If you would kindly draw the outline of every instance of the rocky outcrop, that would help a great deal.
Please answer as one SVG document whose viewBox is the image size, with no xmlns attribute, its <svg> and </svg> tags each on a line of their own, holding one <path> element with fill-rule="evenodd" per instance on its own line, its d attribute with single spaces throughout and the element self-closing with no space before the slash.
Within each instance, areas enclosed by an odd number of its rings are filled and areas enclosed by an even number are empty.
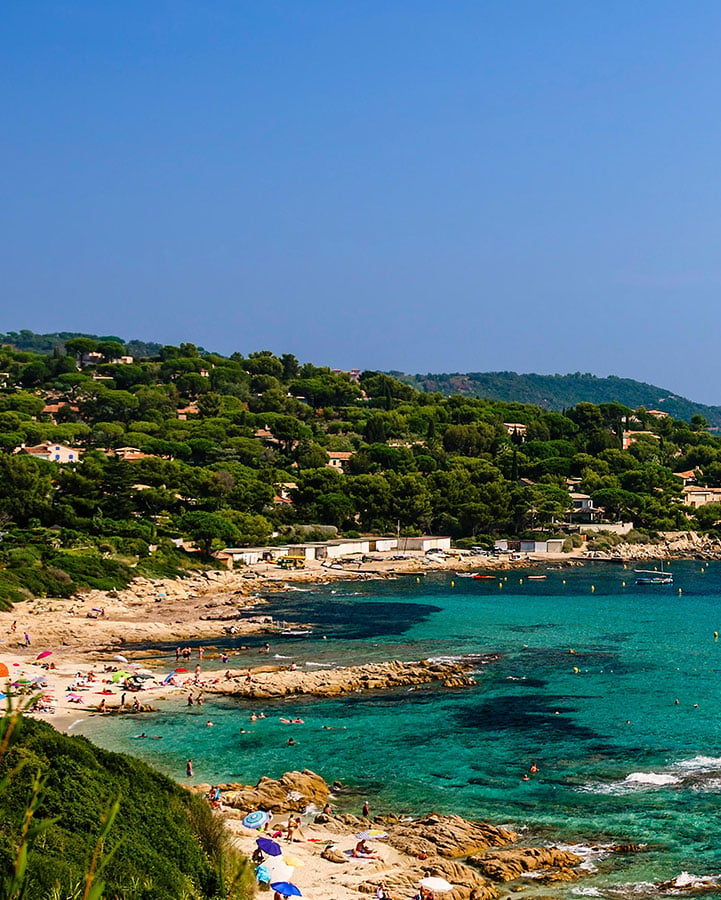
<svg viewBox="0 0 721 900">
<path fill-rule="evenodd" d="M 468 673 L 470 668 L 456 663 L 433 662 L 425 660 L 417 662 L 406 662 L 394 661 L 351 667 L 308 672 L 299 670 L 253 671 L 249 680 L 245 673 L 206 688 L 206 693 L 219 693 L 248 699 L 265 700 L 277 699 L 293 695 L 308 695 L 326 697 L 406 686 L 435 683 L 454 688 L 474 685 L 475 681 Z"/>
<path fill-rule="evenodd" d="M 469 857 L 467 862 L 472 865 L 493 881 L 504 882 L 513 881 L 530 872 L 537 873 L 534 882 L 546 883 L 575 880 L 580 876 L 575 870 L 583 860 L 575 854 L 555 848 L 509 848 L 493 852 Z"/>
<path fill-rule="evenodd" d="M 239 785 L 221 785 L 223 804 L 245 812 L 260 809 L 276 814 L 291 812 L 303 812 L 311 803 L 322 807 L 330 792 L 329 787 L 320 776 L 309 770 L 286 772 L 279 780 L 262 777 L 255 787 Z"/>
<path fill-rule="evenodd" d="M 514 832 L 488 824 L 468 821 L 459 816 L 451 815 L 447 816 L 433 815 L 425 819 L 407 823 L 403 822 L 388 828 L 390 843 L 400 851 L 414 857 L 436 855 L 448 858 L 454 858 L 479 853 L 491 847 L 501 847 L 516 841 L 517 837 Z"/>
<path fill-rule="evenodd" d="M 498 888 L 482 877 L 479 872 L 462 863 L 436 857 L 424 864 L 380 876 L 375 875 L 360 884 L 357 890 L 367 894 L 373 894 L 381 882 L 393 900 L 403 900 L 418 893 L 418 883 L 422 878 L 430 876 L 444 878 L 453 886 L 453 890 L 443 894 L 443 900 L 495 900 L 499 895 Z"/>
</svg>

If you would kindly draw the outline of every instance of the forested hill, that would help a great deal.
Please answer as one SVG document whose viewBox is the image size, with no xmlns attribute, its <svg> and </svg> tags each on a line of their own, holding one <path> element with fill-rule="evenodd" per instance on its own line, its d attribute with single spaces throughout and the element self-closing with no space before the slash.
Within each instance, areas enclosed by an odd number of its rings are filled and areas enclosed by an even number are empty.
<svg viewBox="0 0 721 900">
<path fill-rule="evenodd" d="M 394 376 L 424 392 L 438 392 L 446 396 L 457 394 L 472 397 L 483 397 L 507 402 L 511 401 L 538 405 L 546 409 L 558 411 L 572 407 L 581 402 L 601 403 L 618 402 L 633 409 L 640 407 L 665 411 L 674 418 L 688 421 L 696 414 L 702 415 L 711 425 L 721 426 L 721 406 L 707 406 L 677 395 L 666 389 L 631 379 L 612 376 L 604 377 L 578 373 L 563 375 L 520 374 L 511 372 L 465 373 L 412 375 L 390 372 Z"/>
<path fill-rule="evenodd" d="M 20 352 L 29 352 L 41 354 L 51 354 L 58 351 L 64 352 L 66 341 L 79 338 L 84 338 L 97 342 L 109 342 L 120 344 L 124 352 L 130 356 L 145 358 L 156 356 L 161 348 L 161 344 L 139 340 L 126 341 L 116 336 L 99 336 L 87 333 L 71 332 L 58 332 L 42 334 L 35 333 L 27 329 L 18 331 L 10 331 L 6 333 L 0 333 L 0 344 L 7 345 Z"/>
</svg>

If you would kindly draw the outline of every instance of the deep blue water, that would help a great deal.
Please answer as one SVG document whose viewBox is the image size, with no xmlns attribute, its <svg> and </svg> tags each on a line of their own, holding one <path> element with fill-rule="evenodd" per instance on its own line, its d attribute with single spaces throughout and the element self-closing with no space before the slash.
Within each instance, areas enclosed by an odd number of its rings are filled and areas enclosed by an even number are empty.
<svg viewBox="0 0 721 900">
<path fill-rule="evenodd" d="M 271 659 L 306 666 L 496 653 L 499 659 L 478 667 L 476 688 L 454 691 L 418 689 L 324 701 L 287 701 L 262 707 L 268 718 L 251 724 L 248 715 L 259 705 L 226 701 L 188 710 L 178 701 L 158 701 L 162 711 L 147 718 L 88 719 L 77 729 L 104 746 L 137 754 L 182 781 L 185 758 L 193 757 L 197 782 L 253 781 L 291 769 L 309 768 L 350 787 L 337 803 L 355 812 L 367 798 L 373 811 L 454 812 L 523 829 L 529 840 L 563 840 L 575 844 L 630 842 L 647 844 L 647 851 L 625 857 L 592 857 L 598 872 L 579 887 L 638 892 L 640 883 L 673 878 L 684 870 L 703 875 L 721 873 L 721 733 L 721 644 L 713 635 L 721 626 L 721 565 L 681 561 L 673 564 L 674 586 L 635 586 L 632 568 L 606 565 L 547 571 L 547 581 L 528 581 L 528 572 L 505 573 L 498 581 L 477 581 L 445 575 L 319 587 L 271 598 L 268 610 L 281 620 L 309 624 L 314 633 L 306 638 L 272 638 Z M 262 637 L 230 660 L 234 668 L 257 663 Z M 163 740 L 137 740 L 139 730 L 162 735 Z M 278 719 L 302 716 L 304 725 L 286 726 Z M 526 782 L 521 778 L 534 761 L 539 771 Z M 224 668 L 218 659 L 203 666 Z"/>
</svg>

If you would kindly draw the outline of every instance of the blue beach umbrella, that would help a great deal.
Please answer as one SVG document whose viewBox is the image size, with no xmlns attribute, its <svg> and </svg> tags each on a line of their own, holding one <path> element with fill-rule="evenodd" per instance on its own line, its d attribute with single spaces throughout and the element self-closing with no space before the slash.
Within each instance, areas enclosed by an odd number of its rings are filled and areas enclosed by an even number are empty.
<svg viewBox="0 0 721 900">
<path fill-rule="evenodd" d="M 248 828 L 255 829 L 262 827 L 269 819 L 269 816 L 267 812 L 261 810 L 257 810 L 249 813 L 242 821 L 243 826 Z"/>
<path fill-rule="evenodd" d="M 295 885 L 290 882 L 283 881 L 281 882 L 275 882 L 270 885 L 273 890 L 286 897 L 295 896 L 302 896 L 300 889 Z"/>
<path fill-rule="evenodd" d="M 261 837 L 256 840 L 256 843 L 259 849 L 270 856 L 276 857 L 282 855 L 282 849 L 278 843 L 268 838 Z"/>
<path fill-rule="evenodd" d="M 261 883 L 269 883 L 270 879 L 270 873 L 267 867 L 263 865 L 258 865 L 255 871 L 257 881 Z"/>
</svg>

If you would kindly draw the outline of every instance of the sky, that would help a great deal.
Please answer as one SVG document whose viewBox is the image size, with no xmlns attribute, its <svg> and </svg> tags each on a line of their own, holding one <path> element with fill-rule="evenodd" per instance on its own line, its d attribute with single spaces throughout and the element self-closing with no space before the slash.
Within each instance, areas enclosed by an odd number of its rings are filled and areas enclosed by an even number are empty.
<svg viewBox="0 0 721 900">
<path fill-rule="evenodd" d="M 721 5 L 717 0 L 471 0 L 31 0 L 8 0 L 0 6 L 0 330 L 78 331 L 173 343 L 190 341 L 221 353 L 267 349 L 330 367 L 432 372 L 494 371 L 613 374 L 653 383 L 701 402 L 721 404 L 720 304 L 721 283 Z"/>
</svg>

